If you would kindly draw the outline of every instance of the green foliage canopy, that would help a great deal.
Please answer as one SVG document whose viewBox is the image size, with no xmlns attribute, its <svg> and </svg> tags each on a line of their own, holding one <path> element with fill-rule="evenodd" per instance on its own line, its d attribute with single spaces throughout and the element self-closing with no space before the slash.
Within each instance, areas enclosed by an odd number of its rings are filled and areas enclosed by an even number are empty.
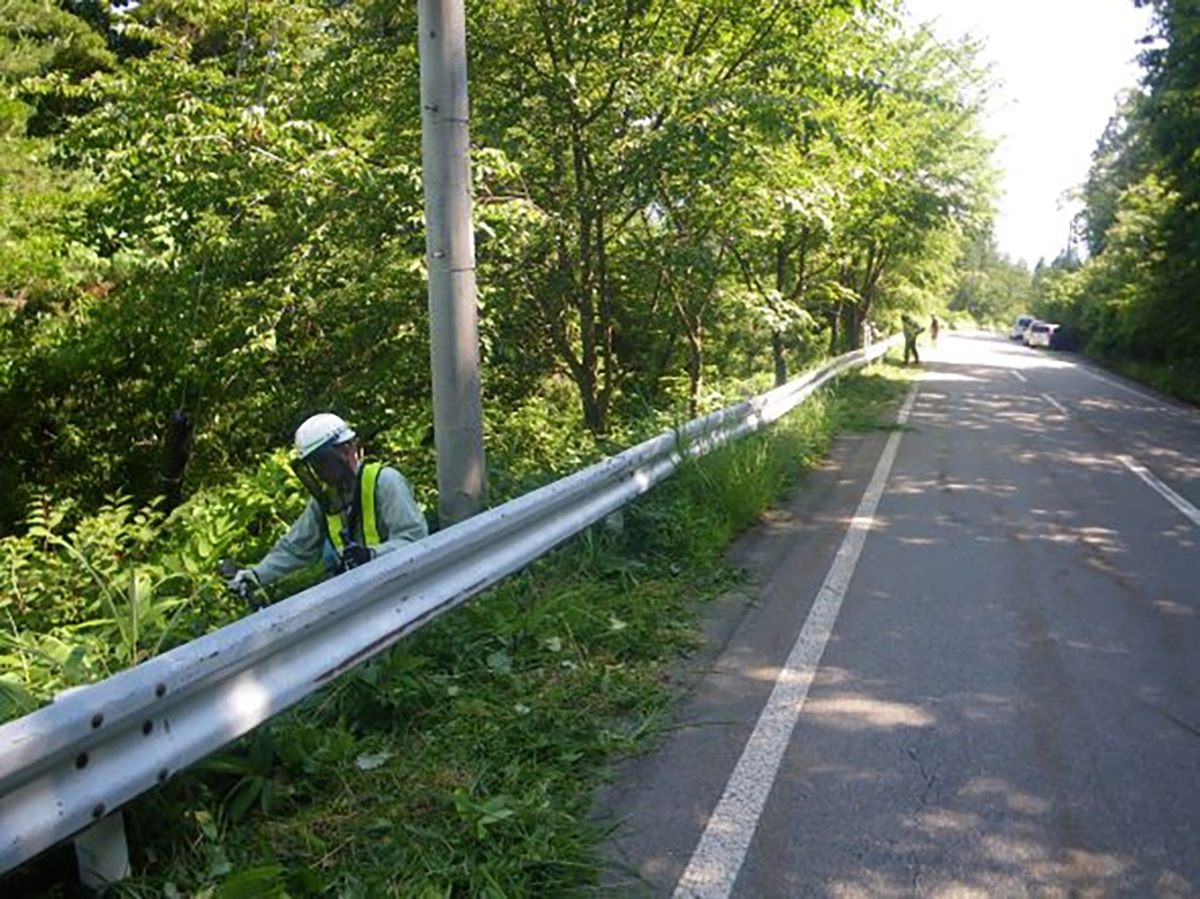
<svg viewBox="0 0 1200 899">
<path fill-rule="evenodd" d="M 21 235 L 0 250 L 0 417 L 0 528 L 13 528 L 32 499 L 49 491 L 92 509 L 117 492 L 145 501 L 165 491 L 169 416 L 185 411 L 193 427 L 184 492 L 225 483 L 266 447 L 285 446 L 293 426 L 309 412 L 334 407 L 415 474 L 419 492 L 431 467 L 415 16 L 407 5 L 306 0 L 283 9 L 265 0 L 151 0 L 132 6 L 21 1 L 22 22 L 4 33 L 19 53 L 5 73 L 7 119 L 0 153 L 25 191 L 0 207 L 0 233 Z M 579 4 L 508 0 L 468 6 L 482 342 L 493 437 L 504 446 L 507 414 L 566 386 L 576 397 L 575 423 L 602 438 L 624 432 L 649 411 L 696 412 L 722 400 L 730 383 L 788 369 L 855 343 L 862 322 L 933 302 L 960 239 L 990 215 L 989 149 L 977 130 L 985 81 L 970 46 L 946 48 L 903 31 L 890 3 L 861 0 L 780 0 L 751 11 L 729 0 Z"/>
</svg>

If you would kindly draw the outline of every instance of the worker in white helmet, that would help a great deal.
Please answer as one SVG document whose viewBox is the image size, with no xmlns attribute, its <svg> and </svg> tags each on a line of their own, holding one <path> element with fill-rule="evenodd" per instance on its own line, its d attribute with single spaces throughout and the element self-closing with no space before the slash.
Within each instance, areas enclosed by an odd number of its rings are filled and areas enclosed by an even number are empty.
<svg viewBox="0 0 1200 899">
<path fill-rule="evenodd" d="M 320 413 L 305 420 L 295 432 L 296 458 L 291 465 L 312 497 L 301 516 L 263 559 L 254 566 L 238 569 L 228 582 L 229 588 L 247 598 L 259 588 L 323 558 L 329 575 L 340 573 L 428 535 L 427 523 L 405 478 L 396 469 L 372 462 L 364 463 L 356 434 L 342 418 L 330 413 Z"/>
</svg>

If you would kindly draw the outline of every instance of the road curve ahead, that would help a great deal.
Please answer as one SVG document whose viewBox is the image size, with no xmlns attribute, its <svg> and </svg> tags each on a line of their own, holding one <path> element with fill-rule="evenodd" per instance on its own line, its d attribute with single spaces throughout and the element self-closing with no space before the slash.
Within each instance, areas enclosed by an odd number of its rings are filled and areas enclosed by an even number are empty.
<svg viewBox="0 0 1200 899">
<path fill-rule="evenodd" d="M 900 413 L 904 426 L 842 441 L 829 464 L 736 549 L 755 577 L 752 600 L 713 609 L 714 652 L 659 751 L 623 767 L 599 806 L 614 821 L 612 886 L 620 895 L 788 897 L 991 896 L 1198 896 L 1200 884 L 1200 413 L 1060 355 L 1028 349 L 1000 337 L 944 334 Z"/>
</svg>

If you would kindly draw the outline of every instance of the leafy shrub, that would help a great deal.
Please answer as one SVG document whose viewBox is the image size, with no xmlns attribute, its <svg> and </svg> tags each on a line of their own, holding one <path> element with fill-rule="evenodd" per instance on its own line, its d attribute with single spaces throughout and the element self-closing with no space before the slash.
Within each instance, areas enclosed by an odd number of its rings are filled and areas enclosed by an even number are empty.
<svg viewBox="0 0 1200 899">
<path fill-rule="evenodd" d="M 229 621 L 244 611 L 221 586 L 215 572 L 222 557 L 255 555 L 263 553 L 306 502 L 300 488 L 291 482 L 284 453 L 269 456 L 256 470 L 227 487 L 205 491 L 166 516 L 157 501 L 139 509 L 129 497 L 111 497 L 96 513 L 74 520 L 72 505 L 44 496 L 32 504 L 23 534 L 0 539 L 0 608 L 5 626 L 0 642 L 4 674 L 0 675 L 0 721 L 26 713 L 62 690 L 101 679 Z"/>
</svg>

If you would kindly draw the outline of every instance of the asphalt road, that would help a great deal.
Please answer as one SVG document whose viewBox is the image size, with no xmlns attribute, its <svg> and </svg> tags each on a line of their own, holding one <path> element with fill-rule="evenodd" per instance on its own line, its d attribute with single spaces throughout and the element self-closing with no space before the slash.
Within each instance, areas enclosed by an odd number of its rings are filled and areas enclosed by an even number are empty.
<svg viewBox="0 0 1200 899">
<path fill-rule="evenodd" d="M 619 894 L 658 896 L 1200 896 L 1200 413 L 1061 356 L 992 337 L 943 334 L 904 410 L 906 425 L 840 442 L 828 466 L 808 478 L 789 505 L 774 512 L 735 551 L 755 576 L 747 596 L 713 608 L 709 624 L 714 648 L 660 750 L 623 767 L 599 808 L 614 823 L 612 888 Z"/>
</svg>

